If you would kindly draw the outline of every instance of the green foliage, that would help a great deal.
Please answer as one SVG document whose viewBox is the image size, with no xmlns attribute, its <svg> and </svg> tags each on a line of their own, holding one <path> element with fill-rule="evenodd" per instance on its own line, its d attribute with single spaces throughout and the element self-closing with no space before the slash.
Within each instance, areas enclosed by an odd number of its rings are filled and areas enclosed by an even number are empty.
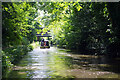
<svg viewBox="0 0 120 80">
<path fill-rule="evenodd" d="M 27 47 L 28 51 L 32 51 L 34 49 L 32 45 L 28 45 Z"/>
<path fill-rule="evenodd" d="M 12 45 L 22 45 L 20 44 L 24 43 L 23 37 L 26 37 L 30 42 L 30 44 L 33 40 L 36 34 L 35 35 L 35 30 L 32 24 L 32 20 L 33 22 L 34 20 L 35 19 L 37 15 L 35 15 L 37 11 L 37 9 L 33 7 L 34 6 L 30 4 L 32 3 L 21 2 L 13 3 L 4 2 L 2 5 L 3 8 L 2 9 L 3 16 L 2 17 L 3 20 L 2 25 L 3 29 L 2 27 L 2 33 L 3 37 L 2 37 L 4 45 L 3 43 L 3 47 L 9 46 Z"/>
<path fill-rule="evenodd" d="M 33 50 L 33 47 L 30 45 L 27 46 L 23 45 L 24 46 L 19 46 L 8 48 L 7 47 L 4 51 L 3 49 L 2 56 L 2 67 L 3 75 L 7 72 L 8 68 L 10 72 L 10 70 L 13 66 L 14 64 L 18 63 L 20 59 L 23 59 L 21 58 L 25 56 L 24 55 L 28 53 L 28 52 Z"/>
<path fill-rule="evenodd" d="M 109 16 L 111 21 L 110 30 L 109 28 L 107 33 L 111 34 L 111 36 L 109 38 L 110 43 L 109 44 L 107 47 L 107 52 L 110 54 L 108 55 L 115 56 L 120 56 L 120 34 L 119 36 L 120 32 L 120 27 L 119 29 L 120 25 L 120 21 L 119 23 L 120 19 L 120 14 L 119 16 L 120 12 L 120 9 L 119 11 L 120 6 L 120 2 L 117 2 L 113 3 L 107 3 L 107 8 L 109 12 Z"/>
<path fill-rule="evenodd" d="M 46 3 L 37 3 L 41 5 L 42 6 L 39 6 L 45 13 L 50 14 L 46 16 L 42 19 L 46 18 L 45 22 L 49 23 L 45 26 L 50 30 L 51 30 L 51 35 L 53 35 L 53 44 L 57 44 L 60 47 L 66 46 L 66 48 L 75 49 L 76 49 L 83 53 L 88 53 L 88 50 L 90 53 L 88 54 L 98 53 L 96 54 L 101 54 L 106 53 L 106 51 L 109 46 L 110 45 L 115 43 L 116 47 L 117 42 L 119 44 L 119 23 L 119 14 L 118 16 L 119 10 L 119 3 L 114 3 L 112 6 L 112 3 L 106 3 L 102 2 L 98 3 L 90 3 L 84 2 L 86 3 L 78 2 L 48 2 Z M 114 49 L 115 52 L 113 53 L 116 53 L 119 52 L 118 48 L 116 52 L 116 49 Z M 116 5 L 117 7 L 114 6 Z M 115 13 L 112 13 L 113 12 Z"/>
<path fill-rule="evenodd" d="M 3 55 L 2 60 L 3 70 L 6 68 L 10 68 L 12 66 L 12 62 L 11 64 L 10 59 L 11 55 L 9 55 L 9 56 L 4 53 L 6 52 L 2 52 L 2 57 Z"/>
<path fill-rule="evenodd" d="M 22 46 L 10 47 L 12 48 L 7 48 L 4 50 L 4 54 L 7 56 L 9 56 L 9 60 L 13 63 L 16 62 L 26 54 L 27 54 L 27 52 L 32 50 L 33 49 L 31 45 L 26 46 L 24 45 L 20 45 Z M 4 56 L 4 55 L 3 54 L 3 56 Z"/>
<path fill-rule="evenodd" d="M 23 56 L 33 49 L 33 47 L 29 44 L 32 43 L 35 38 L 36 34 L 36 30 L 38 29 L 35 29 L 34 24 L 31 23 L 36 22 L 34 19 L 38 16 L 37 13 L 37 9 L 35 5 L 37 3 L 17 2 L 3 2 L 2 5 L 2 44 L 3 54 L 2 58 L 4 59 L 2 59 L 3 65 L 2 63 L 3 70 L 8 69 L 12 67 L 12 64 L 14 64 L 20 60 Z"/>
</svg>

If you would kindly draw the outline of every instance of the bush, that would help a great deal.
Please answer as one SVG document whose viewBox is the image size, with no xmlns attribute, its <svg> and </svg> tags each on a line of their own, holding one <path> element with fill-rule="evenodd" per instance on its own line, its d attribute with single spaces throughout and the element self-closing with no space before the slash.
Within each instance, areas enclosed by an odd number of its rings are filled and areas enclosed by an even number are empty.
<svg viewBox="0 0 120 80">
<path fill-rule="evenodd" d="M 8 48 L 6 48 L 6 49 L 2 51 L 2 67 L 3 71 L 12 67 L 14 65 L 12 64 L 16 64 L 22 57 L 25 57 L 23 56 L 29 52 L 29 51 L 33 50 L 33 47 L 31 45 L 25 46 L 26 45 L 22 45 L 20 46 L 16 46 Z"/>
<path fill-rule="evenodd" d="M 32 51 L 33 50 L 33 46 L 32 45 L 28 45 L 27 49 L 28 47 L 28 51 Z"/>
<path fill-rule="evenodd" d="M 2 52 L 2 73 L 3 71 L 5 74 L 7 68 L 8 69 L 9 69 L 13 67 L 13 65 L 10 60 L 11 60 L 10 56 L 7 56 L 3 50 Z"/>
</svg>

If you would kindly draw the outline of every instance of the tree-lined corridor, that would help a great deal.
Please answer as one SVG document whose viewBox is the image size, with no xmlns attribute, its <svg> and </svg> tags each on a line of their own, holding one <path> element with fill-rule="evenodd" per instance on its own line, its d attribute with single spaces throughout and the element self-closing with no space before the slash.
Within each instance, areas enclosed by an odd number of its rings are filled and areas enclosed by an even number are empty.
<svg viewBox="0 0 120 80">
<path fill-rule="evenodd" d="M 21 78 L 33 78 L 38 76 L 38 78 L 76 78 L 85 78 L 86 74 L 88 78 L 96 78 L 107 77 L 118 78 L 120 70 L 119 71 L 120 49 L 120 22 L 119 24 L 120 18 L 120 2 L 113 2 L 115 3 L 107 2 L 2 2 L 2 70 L 4 78 L 15 77 L 21 76 Z M 42 38 L 50 40 L 48 41 L 54 46 L 49 49 L 40 49 L 40 40 L 41 42 Z M 51 36 L 47 37 L 44 36 L 46 33 Z M 35 48 L 38 47 L 39 45 L 39 48 Z M 62 51 L 63 48 L 63 53 Z"/>
</svg>

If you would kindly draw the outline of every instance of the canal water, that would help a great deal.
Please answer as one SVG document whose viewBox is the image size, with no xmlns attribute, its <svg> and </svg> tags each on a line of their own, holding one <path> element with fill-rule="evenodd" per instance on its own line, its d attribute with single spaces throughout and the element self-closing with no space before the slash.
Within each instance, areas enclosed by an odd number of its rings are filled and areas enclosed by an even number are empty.
<svg viewBox="0 0 120 80">
<path fill-rule="evenodd" d="M 32 51 L 27 54 L 20 62 L 13 67 L 12 71 L 11 71 L 2 78 L 6 78 L 41 78 L 119 78 L 120 80 L 120 58 L 112 59 L 111 57 L 111 59 L 107 57 L 103 56 L 87 55 L 81 55 L 74 52 L 71 52 L 70 50 L 55 48 L 57 47 L 52 47 L 49 49 L 41 49 L 38 47 Z"/>
</svg>

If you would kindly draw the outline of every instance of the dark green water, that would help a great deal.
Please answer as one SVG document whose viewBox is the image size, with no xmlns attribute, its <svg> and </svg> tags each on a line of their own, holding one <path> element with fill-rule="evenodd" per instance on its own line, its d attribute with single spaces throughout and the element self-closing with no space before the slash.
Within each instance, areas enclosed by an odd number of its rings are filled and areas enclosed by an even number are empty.
<svg viewBox="0 0 120 80">
<path fill-rule="evenodd" d="M 27 54 L 19 63 L 15 66 L 14 67 L 10 72 L 3 76 L 3 78 L 38 78 L 119 78 L 120 80 L 120 60 L 119 58 L 113 59 L 112 59 L 102 56 L 84 55 L 74 54 L 68 50 L 64 49 L 58 49 L 54 47 L 52 47 L 49 49 L 40 49 L 39 47 L 37 48 L 36 48 L 32 51 Z"/>
</svg>

